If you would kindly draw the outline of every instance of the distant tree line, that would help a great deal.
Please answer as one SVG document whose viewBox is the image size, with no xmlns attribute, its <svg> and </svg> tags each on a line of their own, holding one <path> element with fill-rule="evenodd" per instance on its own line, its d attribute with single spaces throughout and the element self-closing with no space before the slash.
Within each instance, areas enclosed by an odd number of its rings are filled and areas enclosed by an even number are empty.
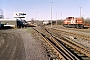
<svg viewBox="0 0 90 60">
<path fill-rule="evenodd" d="M 63 24 L 63 20 L 57 20 L 53 20 L 52 23 L 54 26 L 56 23 L 56 21 L 57 21 L 57 25 L 62 25 Z"/>
<path fill-rule="evenodd" d="M 52 24 L 55 25 L 56 23 L 56 21 L 57 21 L 57 25 L 62 25 L 63 24 L 63 20 L 58 20 L 52 20 Z M 90 24 L 90 18 L 89 17 L 85 19 L 85 18 L 82 17 L 85 23 L 86 23 Z M 35 20 L 34 19 L 33 17 L 31 20 L 32 23 L 42 22 L 45 20 L 41 21 Z M 48 21 L 51 23 L 51 20 Z M 42 23 L 40 23 L 40 24 L 41 24 Z"/>
<path fill-rule="evenodd" d="M 84 22 L 88 24 L 90 24 L 90 18 L 88 16 L 86 19 L 82 17 Z M 64 24 L 63 23 L 63 20 L 57 20 L 57 24 L 60 25 Z M 56 20 L 54 20 L 53 22 L 52 20 L 52 24 L 56 24 Z"/>
<path fill-rule="evenodd" d="M 90 18 L 88 17 L 89 18 L 84 19 L 86 18 L 83 18 L 84 22 L 90 24 Z"/>
</svg>

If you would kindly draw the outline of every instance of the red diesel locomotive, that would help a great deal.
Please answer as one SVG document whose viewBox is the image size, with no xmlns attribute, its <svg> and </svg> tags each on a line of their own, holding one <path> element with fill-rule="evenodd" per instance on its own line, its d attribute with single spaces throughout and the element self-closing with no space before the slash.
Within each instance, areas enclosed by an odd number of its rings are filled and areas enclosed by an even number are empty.
<svg viewBox="0 0 90 60">
<path fill-rule="evenodd" d="M 65 27 L 78 28 L 84 28 L 86 25 L 84 22 L 83 18 L 77 18 L 71 17 L 67 17 L 63 22 L 63 26 Z"/>
</svg>

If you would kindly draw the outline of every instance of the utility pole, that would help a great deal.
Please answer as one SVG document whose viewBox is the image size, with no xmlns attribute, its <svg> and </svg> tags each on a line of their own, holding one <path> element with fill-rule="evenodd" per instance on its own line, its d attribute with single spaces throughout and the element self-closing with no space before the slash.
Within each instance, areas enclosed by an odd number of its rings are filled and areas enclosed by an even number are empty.
<svg viewBox="0 0 90 60">
<path fill-rule="evenodd" d="M 83 7 L 80 7 L 80 18 L 81 16 L 81 8 Z"/>
<path fill-rule="evenodd" d="M 52 3 L 54 2 L 50 2 L 51 6 L 51 29 L 52 27 Z"/>
<path fill-rule="evenodd" d="M 47 21 L 47 17 L 46 15 L 46 19 Z"/>
<path fill-rule="evenodd" d="M 37 19 L 37 11 L 36 13 L 36 21 Z"/>
<path fill-rule="evenodd" d="M 36 25 L 37 23 L 37 11 L 36 13 Z"/>
<path fill-rule="evenodd" d="M 56 14 L 56 27 L 57 25 L 57 12 Z"/>
<path fill-rule="evenodd" d="M 61 14 L 61 21 L 62 19 L 62 12 Z"/>
</svg>

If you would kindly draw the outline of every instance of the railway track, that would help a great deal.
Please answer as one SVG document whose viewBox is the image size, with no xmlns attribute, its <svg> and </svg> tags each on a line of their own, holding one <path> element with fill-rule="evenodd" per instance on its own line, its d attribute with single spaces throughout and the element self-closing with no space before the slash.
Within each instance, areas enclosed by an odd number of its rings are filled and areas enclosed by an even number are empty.
<svg viewBox="0 0 90 60">
<path fill-rule="evenodd" d="M 70 28 L 67 29 L 67 28 L 60 27 L 60 29 L 59 28 L 54 28 L 54 30 L 56 30 L 59 31 L 59 33 L 65 34 L 69 36 L 73 36 L 73 37 L 76 37 L 77 39 L 86 40 L 86 41 L 90 41 L 90 35 L 87 34 L 90 32 L 90 30 L 78 30 L 78 29 L 70 29 Z M 60 29 L 62 29 L 61 31 Z M 67 30 L 66 32 L 65 30 Z M 64 29 L 64 32 L 63 29 Z M 73 32 L 72 32 L 73 31 Z"/>
<path fill-rule="evenodd" d="M 90 54 L 89 56 L 90 52 L 90 51 L 86 50 L 87 49 L 81 48 L 83 47 L 78 44 L 77 46 L 77 44 L 72 42 L 73 41 L 69 41 L 71 40 L 69 39 L 63 35 L 61 35 L 63 36 L 59 35 L 60 38 L 57 37 L 55 32 L 55 34 L 50 33 L 53 31 L 49 32 L 51 31 L 49 31 L 44 27 L 40 27 L 40 29 L 37 29 L 33 28 L 34 30 L 42 36 L 43 40 L 45 40 L 47 48 L 46 50 L 47 50 L 49 54 L 50 60 L 56 59 L 61 60 L 85 60 L 90 59 Z M 84 52 L 87 51 L 87 53 Z M 85 51 L 82 51 L 83 50 Z"/>
<path fill-rule="evenodd" d="M 71 28 L 67 28 L 62 26 L 58 27 L 60 28 L 68 30 L 71 30 L 83 32 L 87 33 L 90 32 L 90 28 L 85 28 L 81 29 Z M 56 28 L 56 27 L 55 26 L 55 28 Z"/>
<path fill-rule="evenodd" d="M 75 41 L 72 40 L 75 38 L 75 40 L 78 40 L 78 39 L 76 39 L 76 37 L 73 37 L 75 35 L 69 36 L 71 33 L 65 31 L 59 30 L 59 29 L 54 29 L 52 28 L 50 31 L 52 31 L 51 33 L 58 37 L 59 36 L 60 39 L 62 39 L 64 37 L 64 39 L 66 39 L 66 40 L 71 41 L 71 43 L 74 43 L 73 45 L 77 45 L 77 46 L 80 46 L 79 48 L 80 48 L 80 50 L 78 49 L 78 47 L 77 47 L 77 50 L 78 50 L 86 55 L 88 55 L 90 57 L 90 47 L 89 48 Z M 53 29 L 54 31 L 52 31 Z M 61 38 L 60 36 L 62 36 Z M 63 33 L 63 32 L 65 32 Z M 49 31 L 49 30 L 48 30 Z M 61 31 L 61 32 L 60 32 Z M 53 33 L 52 32 L 53 32 Z M 77 35 L 78 36 L 78 35 Z M 80 38 L 79 38 L 80 39 Z M 82 39 L 81 39 L 82 40 Z M 73 41 L 73 42 L 72 42 Z M 75 46 L 76 47 L 76 46 Z M 80 47 L 81 47 L 81 48 Z M 88 52 L 88 53 L 87 53 Z"/>
</svg>

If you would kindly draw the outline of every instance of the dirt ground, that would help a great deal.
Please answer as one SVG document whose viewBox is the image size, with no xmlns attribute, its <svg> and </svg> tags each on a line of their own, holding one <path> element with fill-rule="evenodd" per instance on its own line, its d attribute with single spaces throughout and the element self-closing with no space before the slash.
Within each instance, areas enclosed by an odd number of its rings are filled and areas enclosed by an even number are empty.
<svg viewBox="0 0 90 60">
<path fill-rule="evenodd" d="M 43 44 L 43 40 L 42 42 L 38 37 L 40 36 L 35 37 L 36 34 L 34 32 L 31 28 L 27 28 L 25 29 L 16 29 L 4 30 L 0 30 L 0 60 L 49 60 L 46 52 L 42 44 Z M 7 40 L 6 38 L 7 36 Z"/>
</svg>

